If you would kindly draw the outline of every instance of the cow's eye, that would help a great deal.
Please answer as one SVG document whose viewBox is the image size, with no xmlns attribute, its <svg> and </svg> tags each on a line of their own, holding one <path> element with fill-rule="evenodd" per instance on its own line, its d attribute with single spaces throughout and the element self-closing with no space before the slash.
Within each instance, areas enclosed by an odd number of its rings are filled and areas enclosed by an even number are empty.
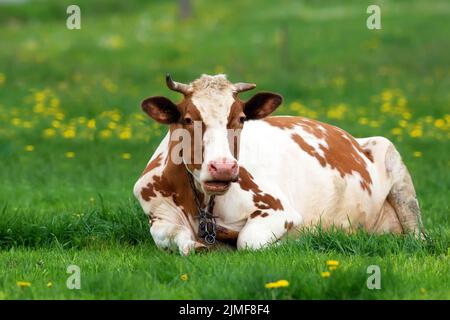
<svg viewBox="0 0 450 320">
<path fill-rule="evenodd" d="M 239 118 L 239 122 L 242 123 L 244 123 L 246 121 L 246 117 L 244 116 L 240 116 Z"/>
<path fill-rule="evenodd" d="M 189 125 L 191 125 L 193 122 L 191 118 L 189 117 L 185 117 L 184 120 L 184 124 Z"/>
</svg>

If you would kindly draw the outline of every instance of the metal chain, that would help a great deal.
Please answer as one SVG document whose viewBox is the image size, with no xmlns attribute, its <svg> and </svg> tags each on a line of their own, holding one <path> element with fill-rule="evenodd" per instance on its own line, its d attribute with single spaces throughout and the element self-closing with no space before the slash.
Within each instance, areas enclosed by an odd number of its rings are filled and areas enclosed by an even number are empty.
<svg viewBox="0 0 450 320">
<path fill-rule="evenodd" d="M 207 244 L 210 245 L 214 244 L 216 240 L 216 220 L 212 213 L 214 205 L 214 195 L 210 196 L 207 207 L 206 208 L 202 208 L 198 194 L 194 184 L 193 178 L 191 174 L 186 170 L 190 184 L 191 188 L 193 192 L 199 218 L 199 223 L 198 236 L 204 239 Z"/>
</svg>

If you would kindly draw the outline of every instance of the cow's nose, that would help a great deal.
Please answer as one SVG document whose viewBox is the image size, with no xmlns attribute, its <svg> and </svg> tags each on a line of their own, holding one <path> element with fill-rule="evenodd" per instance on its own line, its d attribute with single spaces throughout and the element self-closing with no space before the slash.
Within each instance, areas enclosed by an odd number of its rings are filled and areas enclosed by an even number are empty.
<svg viewBox="0 0 450 320">
<path fill-rule="evenodd" d="M 234 160 L 230 161 L 226 160 L 224 161 L 210 161 L 208 165 L 208 170 L 210 174 L 214 180 L 223 181 L 237 181 L 238 173 L 238 163 Z"/>
</svg>

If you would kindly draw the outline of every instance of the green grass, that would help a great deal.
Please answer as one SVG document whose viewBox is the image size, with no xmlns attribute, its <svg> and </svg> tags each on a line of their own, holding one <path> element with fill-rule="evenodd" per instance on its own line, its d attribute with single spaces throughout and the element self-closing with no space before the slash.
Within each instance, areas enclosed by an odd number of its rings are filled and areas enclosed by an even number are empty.
<svg viewBox="0 0 450 320">
<path fill-rule="evenodd" d="M 161 298 L 234 299 L 450 299 L 450 252 L 449 177 L 450 43 L 448 29 L 450 6 L 446 1 L 386 1 L 382 3 L 382 31 L 368 31 L 365 25 L 367 1 L 260 1 L 257 8 L 250 0 L 218 2 L 195 0 L 194 16 L 185 22 L 178 19 L 176 1 L 78 1 L 82 12 L 82 30 L 70 31 L 65 28 L 65 8 L 72 2 L 54 0 L 13 5 L 0 4 L 0 235 L 0 299 L 106 299 L 120 298 L 157 299 Z M 238 252 L 224 248 L 208 253 L 182 257 L 157 250 L 149 234 L 147 219 L 132 195 L 133 185 L 166 130 L 139 115 L 139 102 L 146 96 L 163 94 L 175 100 L 180 96 L 165 88 L 163 77 L 169 70 L 177 81 L 189 82 L 203 73 L 226 72 L 233 81 L 255 81 L 259 89 L 280 92 L 286 100 L 277 114 L 304 114 L 337 125 L 358 137 L 380 135 L 390 138 L 400 151 L 413 177 L 421 206 L 424 223 L 431 238 L 423 242 L 407 237 L 359 233 L 349 236 L 337 231 L 304 233 L 297 241 L 290 240 L 278 247 L 256 252 Z M 81 290 L 68 290 L 66 269 L 71 263 L 81 267 Z M 382 290 L 367 290 L 368 265 L 380 265 Z M 321 276 L 329 259 L 339 260 L 340 266 L 326 279 Z M 384 99 L 391 93 L 395 107 L 405 98 L 404 106 L 381 112 Z M 270 290 L 264 284 L 280 279 L 289 280 L 289 287 Z M 72 138 L 64 138 L 64 132 L 73 127 L 77 134 Z M 45 92 L 42 103 L 46 112 L 39 112 L 39 92 Z M 16 281 L 30 281 L 32 287 L 18 288 Z M 130 139 L 119 138 L 128 126 L 132 133 Z M 121 117 L 114 120 L 103 112 L 112 110 Z M 46 137 L 44 133 L 49 127 L 55 130 L 55 137 Z M 95 129 L 86 126 L 88 119 L 96 119 Z M 102 137 L 102 130 L 111 130 L 111 138 Z M 34 147 L 32 153 L 23 150 L 28 144 Z M 74 158 L 65 157 L 68 151 L 76 153 Z M 122 153 L 130 154 L 131 159 L 122 159 Z M 180 279 L 182 274 L 188 274 L 187 282 Z M 107 129 L 112 121 L 116 128 Z M 53 128 L 55 119 L 61 123 Z"/>
</svg>

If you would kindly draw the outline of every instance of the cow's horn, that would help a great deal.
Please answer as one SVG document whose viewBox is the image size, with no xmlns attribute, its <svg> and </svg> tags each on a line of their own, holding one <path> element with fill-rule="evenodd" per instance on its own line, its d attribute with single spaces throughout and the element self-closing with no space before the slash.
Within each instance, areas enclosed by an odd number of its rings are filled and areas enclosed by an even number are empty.
<svg viewBox="0 0 450 320">
<path fill-rule="evenodd" d="M 192 90 L 190 85 L 185 84 L 173 81 L 170 75 L 171 74 L 166 74 L 166 83 L 169 88 L 174 91 L 176 91 L 186 95 L 187 94 L 191 92 Z"/>
<path fill-rule="evenodd" d="M 250 83 L 246 83 L 241 82 L 234 84 L 235 92 L 237 93 L 246 91 L 254 89 L 256 86 L 256 84 Z"/>
</svg>

